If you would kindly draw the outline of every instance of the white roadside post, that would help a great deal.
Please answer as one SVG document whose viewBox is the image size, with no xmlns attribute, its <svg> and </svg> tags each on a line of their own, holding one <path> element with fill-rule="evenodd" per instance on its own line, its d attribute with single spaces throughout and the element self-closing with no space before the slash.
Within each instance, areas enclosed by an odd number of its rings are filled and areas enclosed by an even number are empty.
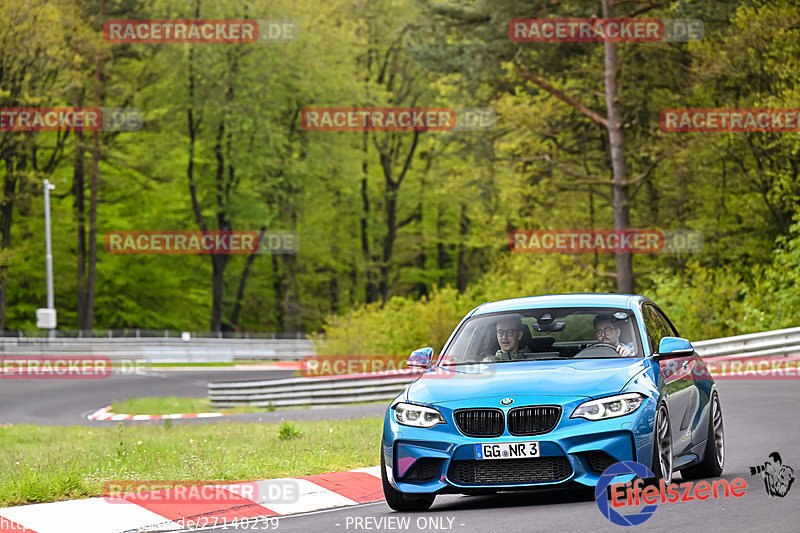
<svg viewBox="0 0 800 533">
<path fill-rule="evenodd" d="M 45 222 L 46 256 L 46 277 L 47 299 L 47 308 L 40 308 L 36 310 L 37 328 L 50 329 L 49 337 L 54 339 L 57 323 L 56 310 L 54 306 L 53 281 L 53 263 L 51 237 L 50 204 L 50 190 L 56 189 L 54 185 L 50 184 L 49 179 L 44 179 L 44 200 Z"/>
</svg>

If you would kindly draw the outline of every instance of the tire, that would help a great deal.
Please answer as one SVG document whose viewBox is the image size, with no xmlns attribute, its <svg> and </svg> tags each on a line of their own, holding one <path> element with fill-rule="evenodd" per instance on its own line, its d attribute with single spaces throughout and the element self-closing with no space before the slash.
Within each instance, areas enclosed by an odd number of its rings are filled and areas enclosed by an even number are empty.
<svg viewBox="0 0 800 533">
<path fill-rule="evenodd" d="M 721 475 L 724 468 L 725 451 L 724 450 L 724 428 L 721 407 L 717 392 L 714 391 L 711 398 L 709 415 L 708 432 L 704 456 L 703 461 L 695 466 L 691 466 L 681 470 L 681 475 L 684 480 L 688 480 L 704 478 L 717 477 Z"/>
<path fill-rule="evenodd" d="M 410 498 L 403 493 L 391 486 L 387 477 L 383 450 L 382 446 L 381 453 L 381 474 L 383 490 L 386 501 L 390 508 L 398 512 L 419 511 L 424 511 L 430 508 L 435 499 L 435 495 Z"/>
<path fill-rule="evenodd" d="M 652 462 L 651 463 L 651 469 L 654 474 L 654 478 L 651 478 L 652 483 L 657 483 L 659 479 L 663 479 L 667 485 L 672 481 L 673 460 L 671 428 L 669 414 L 666 406 L 663 402 L 659 407 L 656 414 L 655 421 Z"/>
</svg>

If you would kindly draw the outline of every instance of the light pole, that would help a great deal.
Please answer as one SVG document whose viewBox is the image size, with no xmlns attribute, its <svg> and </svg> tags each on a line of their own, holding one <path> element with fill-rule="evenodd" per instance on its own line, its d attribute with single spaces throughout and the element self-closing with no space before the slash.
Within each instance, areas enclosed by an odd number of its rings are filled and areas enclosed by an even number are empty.
<svg viewBox="0 0 800 533">
<path fill-rule="evenodd" d="M 50 190 L 55 189 L 55 186 L 50 184 L 49 180 L 44 179 L 44 196 L 45 218 L 46 246 L 46 274 L 47 296 L 47 307 L 54 310 L 53 277 L 53 262 L 51 236 L 50 203 Z"/>
<path fill-rule="evenodd" d="M 46 242 L 46 276 L 47 298 L 47 309 L 37 309 L 36 315 L 37 319 L 37 327 L 50 330 L 49 337 L 52 338 L 55 336 L 56 321 L 56 311 L 54 307 L 53 280 L 53 263 L 51 237 L 50 204 L 50 190 L 55 189 L 54 185 L 50 184 L 49 180 L 45 178 L 44 185 L 45 234 Z"/>
</svg>

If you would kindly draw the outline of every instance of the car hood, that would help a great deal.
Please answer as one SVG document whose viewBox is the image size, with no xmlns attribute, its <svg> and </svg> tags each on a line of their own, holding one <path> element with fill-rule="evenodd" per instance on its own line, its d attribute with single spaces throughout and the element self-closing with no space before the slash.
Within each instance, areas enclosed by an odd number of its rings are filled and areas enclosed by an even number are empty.
<svg viewBox="0 0 800 533">
<path fill-rule="evenodd" d="M 593 398 L 618 393 L 631 378 L 646 369 L 646 360 L 639 358 L 616 358 L 612 359 L 593 359 L 513 362 L 466 366 L 436 367 L 428 371 L 407 388 L 407 398 L 411 401 L 425 404 L 455 402 L 465 399 L 520 395 L 580 397 Z"/>
</svg>

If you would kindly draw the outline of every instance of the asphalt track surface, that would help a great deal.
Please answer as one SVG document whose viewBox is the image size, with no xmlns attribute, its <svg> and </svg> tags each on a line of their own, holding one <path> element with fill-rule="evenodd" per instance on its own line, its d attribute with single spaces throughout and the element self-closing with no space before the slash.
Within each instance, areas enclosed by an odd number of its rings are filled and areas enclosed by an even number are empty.
<svg viewBox="0 0 800 533">
<path fill-rule="evenodd" d="M 207 386 L 209 382 L 284 378 L 293 376 L 292 370 L 227 370 L 223 369 L 181 370 L 156 368 L 144 370 L 139 374 L 115 374 L 103 379 L 0 379 L 0 424 L 29 424 L 59 426 L 81 425 L 88 426 L 115 426 L 119 421 L 88 421 L 87 415 L 116 401 L 122 401 L 129 398 L 173 396 L 191 398 L 207 398 Z M 296 421 L 309 420 L 357 418 L 367 416 L 380 416 L 386 410 L 384 405 L 362 405 L 321 409 L 281 410 L 272 412 L 231 415 L 219 418 L 173 420 L 174 424 L 200 424 L 238 422 L 271 422 L 289 418 Z M 125 421 L 126 425 L 163 424 L 162 420 L 148 421 Z"/>
<path fill-rule="evenodd" d="M 800 476 L 800 420 L 798 416 L 800 385 L 796 380 L 779 381 L 718 381 L 726 434 L 726 463 L 723 477 L 730 481 L 741 476 L 748 484 L 743 497 L 660 504 L 654 514 L 643 524 L 626 528 L 613 524 L 601 514 L 592 495 L 558 492 L 500 493 L 488 496 L 439 496 L 430 511 L 415 513 L 396 513 L 382 502 L 280 518 L 258 523 L 249 523 L 242 531 L 277 531 L 281 533 L 376 531 L 434 532 L 438 531 L 524 533 L 533 532 L 690 531 L 733 533 L 747 531 L 791 532 L 800 530 L 800 480 L 796 481 L 785 498 L 768 496 L 762 478 L 750 476 L 749 467 L 765 463 L 770 452 L 781 452 L 784 464 L 794 467 L 796 475 Z M 226 528 L 211 528 L 203 531 L 228 532 L 236 529 L 230 525 Z M 675 475 L 675 482 L 681 483 L 680 475 Z M 407 525 L 397 521 L 410 518 Z"/>
<path fill-rule="evenodd" d="M 726 465 L 723 477 L 731 481 L 739 476 L 748 483 L 747 494 L 738 498 L 660 504 L 654 515 L 643 524 L 627 528 L 612 524 L 600 512 L 590 493 L 542 492 L 503 493 L 487 496 L 440 495 L 431 509 L 420 513 L 396 513 L 381 502 L 248 523 L 247 527 L 210 528 L 203 531 L 229 532 L 234 530 L 291 532 L 410 531 L 500 532 L 635 531 L 694 530 L 709 532 L 769 531 L 779 533 L 800 530 L 800 481 L 796 481 L 785 498 L 768 496 L 761 478 L 749 476 L 749 467 L 765 463 L 770 452 L 779 451 L 785 464 L 793 467 L 800 477 L 800 422 L 798 415 L 800 384 L 797 380 L 771 381 L 718 381 L 726 432 Z M 0 380 L 0 424 L 82 425 L 99 426 L 118 423 L 85 420 L 87 414 L 114 401 L 134 397 L 158 396 L 205 397 L 208 381 L 232 381 L 244 379 L 275 379 L 291 375 L 291 371 L 239 370 L 156 370 L 140 375 L 116 375 L 100 380 Z M 365 416 L 381 416 L 386 406 L 373 404 L 335 408 L 258 413 L 203 420 L 176 420 L 175 423 L 209 423 L 277 421 L 286 417 L 295 420 L 357 418 Z M 143 421 L 124 424 L 153 424 L 161 421 Z"/>
</svg>

